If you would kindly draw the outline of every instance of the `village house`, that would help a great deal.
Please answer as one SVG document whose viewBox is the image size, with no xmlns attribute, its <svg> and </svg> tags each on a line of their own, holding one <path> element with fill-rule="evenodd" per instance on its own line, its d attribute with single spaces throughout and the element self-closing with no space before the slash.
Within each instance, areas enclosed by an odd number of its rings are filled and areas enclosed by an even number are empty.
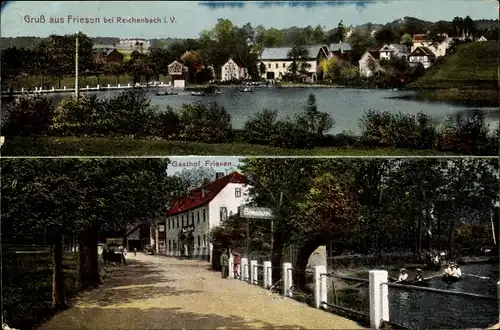
<svg viewBox="0 0 500 330">
<path fill-rule="evenodd" d="M 372 50 L 370 51 L 366 51 L 358 62 L 360 76 L 366 77 L 370 77 L 379 72 L 384 71 L 379 62 L 380 58 L 380 53 L 376 50 Z"/>
<path fill-rule="evenodd" d="M 329 50 L 329 58 L 334 57 L 338 58 L 339 59 L 350 61 L 352 52 L 352 45 L 349 43 L 344 43 L 340 42 L 342 43 L 334 43 L 330 44 L 328 48 Z"/>
<path fill-rule="evenodd" d="M 443 41 L 439 42 L 434 42 L 428 39 L 428 35 L 424 34 L 415 34 L 413 37 L 413 44 L 411 48 L 411 53 L 418 47 L 426 47 L 438 58 L 446 55 L 447 50 L 451 44 L 452 38 L 449 38 L 447 34 L 442 34 Z"/>
<path fill-rule="evenodd" d="M 421 46 L 416 48 L 412 51 L 408 57 L 410 65 L 416 65 L 419 63 L 421 63 L 425 69 L 429 68 L 434 62 L 436 59 L 436 55 L 427 47 L 423 47 Z"/>
<path fill-rule="evenodd" d="M 407 58 L 410 52 L 407 46 L 398 44 L 391 44 L 389 45 L 385 44 L 379 51 L 381 61 L 382 60 L 387 60 L 396 59 Z"/>
<path fill-rule="evenodd" d="M 165 221 L 157 224 L 155 231 L 156 239 L 152 238 L 151 242 L 155 244 L 157 251 L 164 251 L 167 256 L 189 256 L 211 261 L 214 246 L 209 241 L 210 230 L 232 215 L 237 214 L 240 207 L 248 202 L 248 186 L 244 177 L 236 171 L 228 175 L 217 173 L 217 179 L 213 182 L 191 191 L 188 196 L 177 199 L 169 210 Z"/>
<path fill-rule="evenodd" d="M 175 88 L 184 88 L 186 85 L 187 80 L 189 71 L 187 66 L 178 61 L 175 61 L 168 65 L 168 73 L 170 77 L 170 84 Z"/>
<path fill-rule="evenodd" d="M 100 46 L 95 46 L 93 49 L 93 54 L 95 63 L 101 64 L 116 63 L 122 63 L 124 58 L 123 54 L 118 51 L 114 45 L 104 45 Z"/>
<path fill-rule="evenodd" d="M 248 77 L 248 70 L 242 62 L 235 58 L 231 58 L 222 66 L 221 71 L 221 81 L 226 81 L 243 80 Z"/>
<path fill-rule="evenodd" d="M 261 77 L 268 80 L 282 80 L 289 72 L 289 68 L 293 61 L 288 55 L 292 48 L 293 47 L 281 47 L 277 48 L 265 48 L 261 54 L 260 59 L 259 57 L 260 62 L 264 64 L 266 71 Z M 321 60 L 329 58 L 329 48 L 325 45 L 318 45 L 314 46 L 307 46 L 303 47 L 307 50 L 307 56 L 306 61 L 309 65 L 307 72 L 308 81 L 313 82 L 317 81 L 318 74 L 320 70 L 319 64 Z"/>
</svg>

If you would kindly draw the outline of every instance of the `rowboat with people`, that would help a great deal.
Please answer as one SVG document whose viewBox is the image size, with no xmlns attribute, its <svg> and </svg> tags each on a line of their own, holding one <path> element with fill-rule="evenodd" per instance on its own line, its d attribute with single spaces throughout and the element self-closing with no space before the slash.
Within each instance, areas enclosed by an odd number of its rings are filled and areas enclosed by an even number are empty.
<svg viewBox="0 0 500 330">
<path fill-rule="evenodd" d="M 191 92 L 191 95 L 194 96 L 203 96 L 207 95 L 204 93 L 206 92 L 200 91 L 196 92 Z"/>
<path fill-rule="evenodd" d="M 462 273 L 460 267 L 456 263 L 452 263 L 452 264 L 446 266 L 442 276 L 442 280 L 445 282 L 449 283 L 453 283 L 457 282 L 461 279 L 462 275 Z"/>
</svg>

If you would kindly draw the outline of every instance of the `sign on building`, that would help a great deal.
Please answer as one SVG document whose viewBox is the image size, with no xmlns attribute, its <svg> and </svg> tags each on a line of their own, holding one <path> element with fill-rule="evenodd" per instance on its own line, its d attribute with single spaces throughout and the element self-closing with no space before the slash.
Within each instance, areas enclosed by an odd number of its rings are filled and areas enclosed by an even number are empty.
<svg viewBox="0 0 500 330">
<path fill-rule="evenodd" d="M 194 225 L 187 225 L 189 226 L 185 226 L 181 228 L 181 232 L 184 233 L 193 232 L 194 230 Z"/>
<path fill-rule="evenodd" d="M 244 218 L 253 219 L 272 219 L 275 217 L 271 208 L 261 207 L 257 207 L 243 206 L 241 207 L 240 208 L 240 216 Z"/>
</svg>

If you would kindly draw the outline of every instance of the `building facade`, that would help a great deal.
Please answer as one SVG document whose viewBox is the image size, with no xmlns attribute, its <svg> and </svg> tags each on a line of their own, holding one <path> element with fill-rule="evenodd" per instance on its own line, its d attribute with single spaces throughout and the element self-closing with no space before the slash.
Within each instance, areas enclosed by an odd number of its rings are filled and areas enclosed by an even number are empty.
<svg viewBox="0 0 500 330">
<path fill-rule="evenodd" d="M 389 60 L 394 59 L 407 58 L 409 54 L 409 49 L 405 45 L 393 44 L 387 45 L 386 43 L 379 51 L 381 61 L 382 60 Z"/>
<path fill-rule="evenodd" d="M 427 47 L 416 47 L 411 53 L 408 57 L 410 65 L 418 65 L 418 63 L 421 63 L 425 69 L 429 68 L 435 61 L 436 57 L 434 53 Z"/>
<path fill-rule="evenodd" d="M 372 77 L 375 73 L 383 71 L 383 69 L 379 63 L 380 55 L 379 51 L 366 51 L 358 62 L 360 76 L 365 77 Z"/>
<path fill-rule="evenodd" d="M 209 239 L 210 230 L 229 217 L 238 213 L 239 207 L 248 203 L 248 186 L 244 177 L 236 172 L 218 178 L 214 182 L 193 190 L 187 196 L 177 199 L 168 212 L 165 220 L 157 224 L 155 231 L 156 238 L 151 240 L 156 244 L 156 250 L 160 253 L 169 256 L 189 257 L 202 259 L 211 261 L 213 250 L 213 246 Z"/>
<path fill-rule="evenodd" d="M 441 35 L 443 41 L 439 42 L 435 42 L 429 39 L 427 35 L 423 34 L 417 34 L 413 36 L 413 44 L 411 48 L 412 54 L 416 48 L 421 47 L 427 47 L 435 56 L 437 58 L 441 57 L 446 55 L 447 50 L 450 46 L 452 39 L 445 34 Z"/>
<path fill-rule="evenodd" d="M 168 65 L 168 71 L 170 78 L 170 84 L 175 88 L 184 88 L 186 85 L 189 72 L 188 71 L 188 67 L 178 61 L 173 61 L 172 63 Z"/>
<path fill-rule="evenodd" d="M 228 81 L 243 80 L 248 77 L 248 71 L 242 62 L 232 58 L 227 61 L 221 68 L 221 81 Z"/>
<path fill-rule="evenodd" d="M 282 80 L 290 71 L 290 66 L 292 65 L 293 61 L 289 54 L 293 47 L 279 47 L 277 48 L 265 48 L 261 54 L 259 59 L 266 69 L 265 73 L 262 73 L 261 78 L 269 80 Z M 307 46 L 303 47 L 307 50 L 307 57 L 304 62 L 308 63 L 308 68 L 306 74 L 309 81 L 313 82 L 317 80 L 317 77 L 320 70 L 319 62 L 330 57 L 330 51 L 326 45 L 318 45 L 314 46 Z"/>
</svg>

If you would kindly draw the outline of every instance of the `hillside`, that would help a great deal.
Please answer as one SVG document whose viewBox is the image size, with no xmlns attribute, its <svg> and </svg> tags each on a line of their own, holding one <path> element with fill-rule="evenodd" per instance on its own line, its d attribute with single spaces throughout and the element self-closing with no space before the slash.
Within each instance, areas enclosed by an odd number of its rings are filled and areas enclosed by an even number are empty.
<svg viewBox="0 0 500 330">
<path fill-rule="evenodd" d="M 441 59 L 435 66 L 430 68 L 424 76 L 408 86 L 410 88 L 435 89 L 460 88 L 475 88 L 498 89 L 498 69 L 499 47 L 497 41 L 488 41 L 486 42 L 476 42 L 465 44 L 458 46 L 455 52 Z"/>
</svg>

